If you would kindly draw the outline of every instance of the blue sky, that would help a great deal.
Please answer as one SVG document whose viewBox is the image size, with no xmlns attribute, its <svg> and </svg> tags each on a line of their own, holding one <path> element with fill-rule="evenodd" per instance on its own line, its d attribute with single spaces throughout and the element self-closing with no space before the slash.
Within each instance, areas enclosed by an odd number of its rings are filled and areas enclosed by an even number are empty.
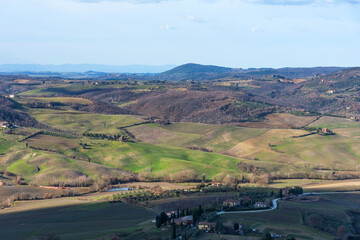
<svg viewBox="0 0 360 240">
<path fill-rule="evenodd" d="M 174 64 L 178 65 L 189 62 L 246 68 L 250 67 L 323 66 L 360 66 L 360 0 L 185 0 L 0 0 L 0 64 L 15 63 L 62 64 L 67 63 L 78 64 L 83 63 L 121 65 L 137 64 L 156 65 Z"/>
</svg>

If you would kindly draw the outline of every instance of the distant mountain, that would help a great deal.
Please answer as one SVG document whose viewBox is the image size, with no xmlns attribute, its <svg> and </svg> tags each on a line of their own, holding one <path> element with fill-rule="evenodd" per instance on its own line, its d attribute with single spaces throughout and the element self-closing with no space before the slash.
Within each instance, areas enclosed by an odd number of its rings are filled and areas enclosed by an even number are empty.
<svg viewBox="0 0 360 240">
<path fill-rule="evenodd" d="M 220 73 L 229 72 L 233 69 L 231 68 L 223 67 L 211 65 L 204 65 L 192 63 L 188 63 L 174 68 L 163 73 L 164 74 L 183 74 L 202 73 Z"/>
<path fill-rule="evenodd" d="M 226 75 L 232 72 L 233 68 L 222 67 L 210 65 L 204 65 L 192 63 L 188 63 L 174 68 L 170 70 L 166 71 L 162 73 L 157 76 L 159 78 L 171 80 L 185 80 L 189 79 L 194 80 L 199 80 L 215 78 L 220 77 L 220 75 Z"/>
<path fill-rule="evenodd" d="M 116 79 L 129 78 L 128 74 L 139 74 L 130 77 L 133 79 L 142 80 L 194 80 L 198 81 L 209 80 L 213 80 L 232 77 L 232 78 L 245 79 L 253 78 L 258 79 L 271 75 L 277 75 L 289 78 L 308 78 L 318 75 L 331 73 L 345 69 L 340 67 L 325 67 L 303 68 L 282 68 L 278 69 L 266 68 L 252 68 L 246 69 L 225 67 L 210 65 L 204 65 L 192 63 L 188 63 L 180 66 L 170 65 L 159 66 L 141 65 L 125 65 L 121 66 L 96 64 L 74 64 L 52 65 L 28 64 L 6 64 L 0 65 L 0 74 L 17 75 L 43 76 L 81 78 L 89 78 Z M 124 74 L 124 76 L 118 76 L 118 74 Z"/>
<path fill-rule="evenodd" d="M 302 68 L 282 68 L 278 69 L 268 68 L 251 68 L 247 69 L 235 68 L 231 68 L 209 65 L 204 65 L 189 63 L 174 68 L 170 70 L 160 73 L 156 77 L 160 79 L 173 80 L 208 80 L 217 79 L 225 77 L 231 77 L 243 79 L 256 78 L 261 78 L 270 75 L 277 75 L 282 76 L 288 78 L 306 78 L 315 76 L 321 74 L 327 74 L 346 69 L 341 67 L 324 67 Z"/>
<path fill-rule="evenodd" d="M 0 72 L 6 73 L 27 72 L 55 72 L 60 73 L 65 72 L 80 73 L 92 71 L 96 72 L 113 73 L 158 73 L 166 71 L 171 69 L 175 67 L 175 65 L 152 66 L 150 65 L 114 65 L 92 64 L 74 64 L 52 65 L 30 64 L 2 64 L 0 67 Z"/>
</svg>

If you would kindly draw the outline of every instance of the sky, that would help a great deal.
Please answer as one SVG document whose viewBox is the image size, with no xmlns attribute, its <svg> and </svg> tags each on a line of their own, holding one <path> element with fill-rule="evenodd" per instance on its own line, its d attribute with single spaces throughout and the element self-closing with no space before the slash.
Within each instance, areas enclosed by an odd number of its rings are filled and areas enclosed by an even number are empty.
<svg viewBox="0 0 360 240">
<path fill-rule="evenodd" d="M 182 64 L 191 62 L 241 68 L 260 67 L 275 67 L 354 66 L 360 66 L 360 0 L 184 0 L 0 0 L 0 64 L 94 64 L 127 65 L 134 64 L 151 65 Z"/>
</svg>

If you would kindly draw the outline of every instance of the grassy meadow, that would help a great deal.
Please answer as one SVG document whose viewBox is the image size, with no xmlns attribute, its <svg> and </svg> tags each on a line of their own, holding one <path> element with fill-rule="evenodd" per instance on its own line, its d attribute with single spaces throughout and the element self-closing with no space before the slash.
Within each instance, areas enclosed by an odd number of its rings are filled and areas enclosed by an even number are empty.
<svg viewBox="0 0 360 240">
<path fill-rule="evenodd" d="M 129 131 L 134 134 L 138 140 L 154 144 L 167 144 L 171 143 L 172 146 L 185 147 L 201 147 L 216 152 L 220 152 L 229 149 L 237 143 L 253 137 L 258 136 L 269 130 L 263 129 L 256 129 L 237 127 L 195 123 L 175 123 L 169 125 L 147 124 L 148 125 L 137 126 L 129 128 Z"/>
<path fill-rule="evenodd" d="M 84 98 L 74 97 L 33 97 L 29 99 L 33 99 L 47 102 L 51 102 L 68 103 L 76 103 L 84 105 L 87 105 L 92 103 L 92 101 Z"/>
<path fill-rule="evenodd" d="M 92 160 L 92 162 L 115 168 L 119 168 L 136 172 L 147 172 L 156 176 L 160 176 L 188 169 L 194 169 L 199 176 L 205 174 L 208 179 L 220 174 L 230 173 L 236 175 L 240 173 L 237 169 L 236 166 L 239 160 L 231 157 L 218 154 L 191 150 L 163 145 L 153 145 L 145 143 L 126 143 L 102 141 L 93 141 L 90 145 L 90 149 L 84 149 L 80 151 L 89 156 Z"/>
<path fill-rule="evenodd" d="M 76 111 L 65 111 L 53 110 L 45 109 L 47 110 L 38 109 L 31 111 L 30 115 L 40 122 L 58 129 L 80 133 L 90 132 L 99 133 L 112 134 L 116 134 L 120 133 L 119 127 L 123 127 L 144 122 L 145 120 L 138 116 L 122 115 L 107 115 L 91 113 L 87 113 Z"/>
<path fill-rule="evenodd" d="M 51 233 L 62 240 L 83 239 L 97 239 L 104 236 L 110 237 L 116 233 L 122 232 L 123 236 L 131 235 L 142 230 L 146 227 L 153 226 L 152 220 L 156 214 L 151 210 L 141 206 L 123 203 L 119 204 L 110 204 L 105 201 L 98 201 L 84 197 L 80 198 L 66 198 L 45 200 L 27 201 L 18 202 L 14 207 L 4 210 L 0 212 L 0 219 L 1 223 L 0 230 L 3 238 L 9 240 L 23 239 L 24 240 L 31 240 L 40 237 L 44 237 Z"/>
<path fill-rule="evenodd" d="M 345 128 L 360 128 L 360 124 L 359 122 L 351 121 L 353 120 L 343 118 L 326 116 L 323 116 L 316 121 L 308 125 L 311 126 L 326 128 L 332 129 Z"/>
<path fill-rule="evenodd" d="M 58 176 L 64 180 L 84 174 L 92 178 L 98 179 L 97 171 L 115 174 L 120 170 L 142 173 L 152 177 L 161 177 L 188 169 L 193 169 L 199 177 L 204 174 L 208 180 L 216 177 L 220 179 L 229 174 L 235 177 L 245 173 L 238 170 L 237 163 L 244 162 L 262 169 L 266 172 L 283 173 L 309 172 L 314 169 L 334 169 L 338 171 L 360 171 L 358 163 L 360 158 L 360 128 L 354 128 L 356 123 L 342 119 L 338 120 L 351 125 L 331 129 L 337 134 L 329 136 L 313 135 L 302 137 L 297 137 L 309 132 L 297 129 L 270 129 L 194 123 L 175 123 L 168 125 L 152 124 L 132 125 L 146 122 L 142 117 L 127 115 L 107 115 L 74 111 L 68 111 L 44 109 L 31 109 L 30 114 L 40 122 L 57 129 L 79 133 L 91 132 L 95 133 L 118 134 L 123 131 L 117 128 L 124 127 L 135 136 L 135 142 L 131 143 L 94 139 L 80 136 L 73 139 L 44 135 L 38 135 L 20 143 L 16 141 L 22 138 L 18 135 L 0 135 L 0 168 L 24 176 L 27 181 L 38 181 L 43 182 L 51 176 Z M 43 151 L 26 148 L 25 144 L 31 147 L 48 149 L 57 153 Z M 288 115 L 274 115 L 273 118 L 284 117 L 288 119 Z M 309 120 L 301 118 L 298 122 Z M 81 160 L 90 159 L 90 163 Z M 88 144 L 85 148 L 80 144 Z"/>
</svg>

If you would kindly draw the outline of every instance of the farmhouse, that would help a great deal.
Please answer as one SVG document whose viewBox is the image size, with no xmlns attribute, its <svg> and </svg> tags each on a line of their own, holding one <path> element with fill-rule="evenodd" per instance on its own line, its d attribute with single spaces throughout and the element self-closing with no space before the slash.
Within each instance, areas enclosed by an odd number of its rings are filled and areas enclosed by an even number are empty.
<svg viewBox="0 0 360 240">
<path fill-rule="evenodd" d="M 198 225 L 198 229 L 202 231 L 213 231 L 215 229 L 216 223 L 214 222 L 200 222 Z"/>
<path fill-rule="evenodd" d="M 191 225 L 193 222 L 193 216 L 191 215 L 182 217 L 179 218 L 174 220 L 175 224 L 178 225 Z"/>
<path fill-rule="evenodd" d="M 167 212 L 166 215 L 170 218 L 177 215 L 178 214 L 174 211 L 169 211 L 171 212 Z"/>
<path fill-rule="evenodd" d="M 334 134 L 330 129 L 326 128 L 322 128 L 321 132 L 323 133 L 321 134 L 329 135 L 333 135 Z"/>
<path fill-rule="evenodd" d="M 220 187 L 222 186 L 222 184 L 218 182 L 213 182 L 212 181 L 211 186 Z"/>
<path fill-rule="evenodd" d="M 2 122 L 0 122 L 0 127 L 5 128 L 11 127 L 10 126 L 10 124 L 8 122 L 4 121 Z"/>
<path fill-rule="evenodd" d="M 240 202 L 237 200 L 232 199 L 228 199 L 223 202 L 223 206 L 232 207 L 240 205 Z"/>
</svg>

